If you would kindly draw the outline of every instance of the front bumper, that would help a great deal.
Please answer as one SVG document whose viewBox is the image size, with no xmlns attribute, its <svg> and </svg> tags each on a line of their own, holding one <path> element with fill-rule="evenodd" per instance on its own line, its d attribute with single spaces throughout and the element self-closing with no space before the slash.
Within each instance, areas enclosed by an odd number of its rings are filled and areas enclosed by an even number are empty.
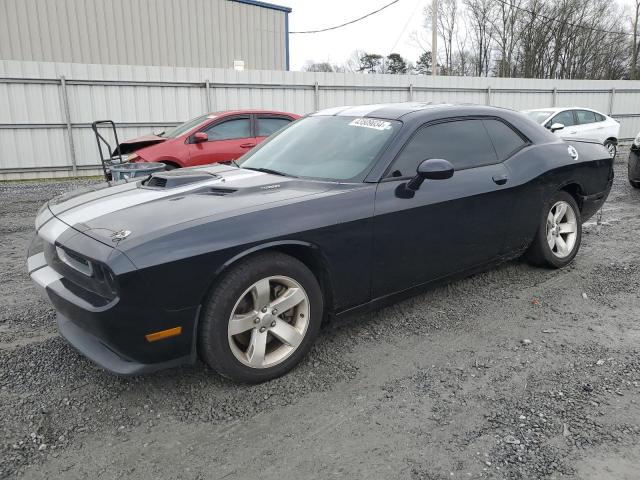
<svg viewBox="0 0 640 480">
<path fill-rule="evenodd" d="M 57 319 L 58 329 L 62 337 L 66 339 L 76 350 L 97 365 L 106 370 L 117 375 L 128 376 L 137 375 L 165 369 L 185 364 L 192 363 L 194 359 L 189 355 L 155 363 L 150 364 L 146 364 L 125 358 L 112 350 L 98 338 L 85 331 L 81 327 L 58 312 Z"/>
<path fill-rule="evenodd" d="M 143 277 L 123 254 L 79 232 L 72 232 L 71 235 L 59 235 L 65 242 L 55 242 L 98 262 L 110 263 L 117 278 L 118 292 L 114 298 L 104 298 L 88 290 L 78 279 L 78 275 L 65 270 L 56 259 L 52 259 L 52 249 L 46 238 L 42 242 L 44 252 L 32 246 L 27 261 L 29 275 L 46 299 L 52 303 L 57 312 L 58 326 L 61 335 L 77 350 L 100 367 L 119 375 L 134 375 L 171 367 L 195 361 L 195 329 L 198 316 L 198 307 L 175 310 L 168 310 L 158 301 L 159 293 L 150 291 Z M 146 335 L 179 326 L 183 330 L 180 335 L 152 342 L 147 340 Z M 54 216 L 49 222 L 59 222 Z"/>
</svg>

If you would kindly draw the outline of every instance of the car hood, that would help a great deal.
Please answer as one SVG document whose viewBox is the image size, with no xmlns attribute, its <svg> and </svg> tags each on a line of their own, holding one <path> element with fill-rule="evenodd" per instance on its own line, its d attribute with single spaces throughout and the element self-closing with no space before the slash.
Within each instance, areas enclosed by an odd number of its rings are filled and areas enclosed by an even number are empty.
<svg viewBox="0 0 640 480">
<path fill-rule="evenodd" d="M 139 137 L 121 142 L 120 142 L 118 146 L 121 154 L 125 154 L 133 152 L 145 147 L 153 145 L 164 142 L 168 139 L 164 138 L 157 135 L 150 134 Z M 117 155 L 118 147 L 112 152 L 112 156 Z"/>
<path fill-rule="evenodd" d="M 163 231 L 174 230 L 182 225 L 203 219 L 211 221 L 271 208 L 323 194 L 334 188 L 334 183 L 298 179 L 222 165 L 216 165 L 206 168 L 180 169 L 141 179 L 100 185 L 61 196 L 50 201 L 48 207 L 51 213 L 67 225 L 111 247 L 138 245 L 159 236 Z"/>
</svg>

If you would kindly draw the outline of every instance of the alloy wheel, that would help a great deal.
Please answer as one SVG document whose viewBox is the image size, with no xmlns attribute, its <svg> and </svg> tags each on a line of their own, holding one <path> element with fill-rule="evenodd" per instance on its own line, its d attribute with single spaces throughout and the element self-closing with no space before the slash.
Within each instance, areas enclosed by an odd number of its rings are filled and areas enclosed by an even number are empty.
<svg viewBox="0 0 640 480">
<path fill-rule="evenodd" d="M 571 205 L 563 201 L 559 201 L 553 205 L 549 212 L 547 219 L 546 234 L 548 245 L 554 255 L 559 258 L 566 258 L 571 254 L 576 244 L 578 225 L 576 215 Z"/>
<path fill-rule="evenodd" d="M 228 323 L 228 340 L 233 355 L 242 363 L 253 368 L 268 368 L 283 362 L 300 346 L 308 329 L 310 309 L 308 296 L 303 287 L 293 279 L 285 276 L 272 276 L 257 281 L 244 292 L 234 306 Z"/>
</svg>

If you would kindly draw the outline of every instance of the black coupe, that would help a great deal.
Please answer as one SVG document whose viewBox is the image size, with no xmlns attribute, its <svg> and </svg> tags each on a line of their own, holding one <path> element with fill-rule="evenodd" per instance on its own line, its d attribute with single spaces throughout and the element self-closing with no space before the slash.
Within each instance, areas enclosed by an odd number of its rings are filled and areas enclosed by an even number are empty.
<svg viewBox="0 0 640 480">
<path fill-rule="evenodd" d="M 198 356 L 219 373 L 238 381 L 259 382 L 281 375 L 298 363 L 311 348 L 323 320 L 375 307 L 451 279 L 524 254 L 533 264 L 559 269 L 573 260 L 581 243 L 581 223 L 594 214 L 606 199 L 613 181 L 612 158 L 601 144 L 583 141 L 564 142 L 518 112 L 490 107 L 404 103 L 336 108 L 310 115 L 291 124 L 234 164 L 176 170 L 58 197 L 42 207 L 36 218 L 36 234 L 28 258 L 28 272 L 56 308 L 60 333 L 79 351 L 106 369 L 119 374 L 135 374 L 195 361 Z"/>
</svg>

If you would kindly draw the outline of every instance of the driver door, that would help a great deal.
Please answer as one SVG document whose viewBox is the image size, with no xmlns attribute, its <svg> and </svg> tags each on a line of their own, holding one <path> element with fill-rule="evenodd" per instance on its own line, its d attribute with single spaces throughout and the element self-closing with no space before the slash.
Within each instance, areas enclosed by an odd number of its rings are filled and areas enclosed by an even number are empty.
<svg viewBox="0 0 640 480">
<path fill-rule="evenodd" d="M 238 158 L 256 145 L 256 139 L 252 133 L 250 116 L 236 116 L 224 119 L 210 124 L 200 131 L 207 134 L 208 138 L 207 142 L 193 143 L 193 136 L 188 140 L 189 158 L 189 162 L 190 166 L 200 165 L 221 162 L 228 162 Z"/>
<path fill-rule="evenodd" d="M 400 291 L 479 266 L 497 257 L 501 252 L 511 213 L 508 172 L 504 164 L 500 162 L 482 120 L 470 119 L 443 122 L 419 128 L 394 161 L 387 175 L 378 185 L 375 202 L 372 286 L 372 297 L 376 298 Z M 456 171 L 449 180 L 426 180 L 413 196 L 401 195 L 404 184 L 415 174 L 418 164 L 428 158 L 443 158 L 452 163 Z"/>
</svg>

